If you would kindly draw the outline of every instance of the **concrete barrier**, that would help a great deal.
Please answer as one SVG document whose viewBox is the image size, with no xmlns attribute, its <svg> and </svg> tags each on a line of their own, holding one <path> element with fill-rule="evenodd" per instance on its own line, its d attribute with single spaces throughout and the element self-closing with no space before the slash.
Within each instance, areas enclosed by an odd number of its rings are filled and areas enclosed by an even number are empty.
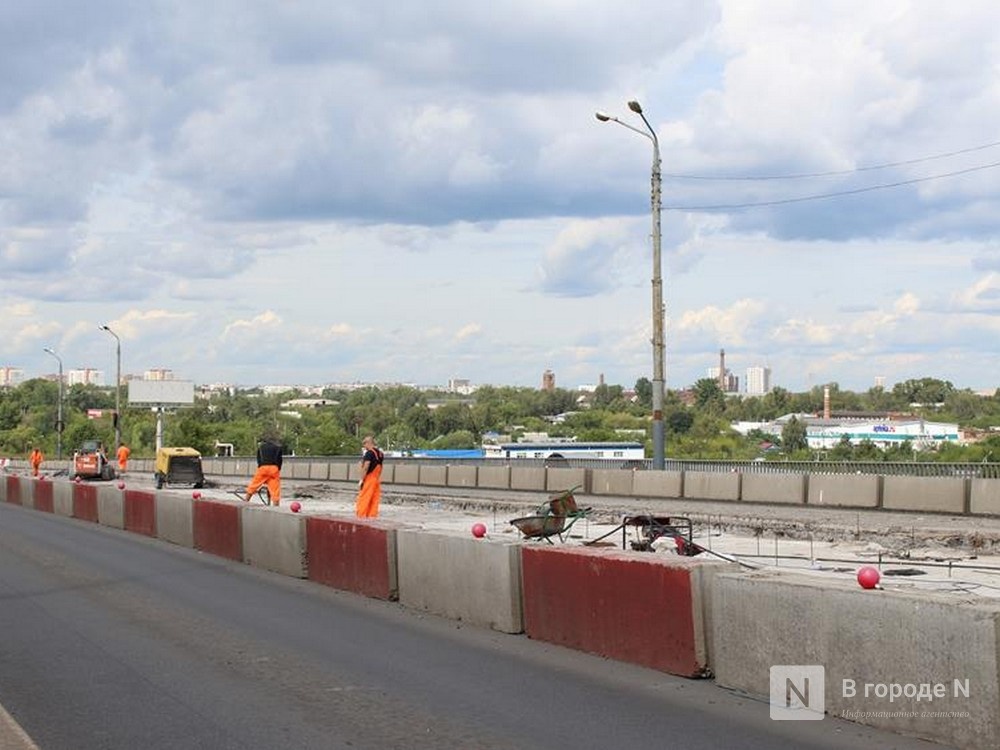
<svg viewBox="0 0 1000 750">
<path fill-rule="evenodd" d="M 629 470 L 594 469 L 590 473 L 590 493 L 596 495 L 629 496 L 633 494 L 633 476 L 636 472 Z"/>
<path fill-rule="evenodd" d="M 394 482 L 394 474 L 395 464 L 386 462 L 383 462 L 383 466 L 381 478 L 381 482 L 385 484 L 390 484 Z"/>
<path fill-rule="evenodd" d="M 972 479 L 971 483 L 970 500 L 970 513 L 977 514 L 1000 515 L 1000 481 L 993 479 Z"/>
<path fill-rule="evenodd" d="M 99 522 L 97 499 L 97 486 L 85 483 L 74 483 L 72 489 L 72 517 L 83 520 L 89 521 L 95 523 Z"/>
<path fill-rule="evenodd" d="M 396 534 L 400 525 L 385 521 L 338 518 L 330 516 L 309 516 L 306 520 L 306 534 L 308 554 L 308 579 L 325 585 L 377 599 L 394 600 L 398 599 L 398 581 L 396 551 Z"/>
<path fill-rule="evenodd" d="M 156 528 L 157 538 L 189 548 L 194 548 L 194 499 L 189 495 L 179 495 L 171 492 L 158 491 L 155 496 Z"/>
<path fill-rule="evenodd" d="M 156 512 L 156 497 L 154 493 L 146 491 L 130 490 L 123 491 L 123 515 L 124 529 L 131 532 L 151 537 L 157 537 Z"/>
<path fill-rule="evenodd" d="M 634 471 L 632 479 L 633 494 L 638 497 L 679 498 L 684 497 L 683 471 Z"/>
<path fill-rule="evenodd" d="M 54 502 L 55 482 L 46 480 L 37 484 L 34 488 L 34 499 L 33 507 L 37 510 L 43 512 L 53 513 L 54 509 Z"/>
<path fill-rule="evenodd" d="M 285 462 L 282 473 L 287 475 L 290 479 L 310 479 L 310 471 L 311 463 L 304 461 L 296 460 Z"/>
<path fill-rule="evenodd" d="M 700 561 L 690 558 L 602 549 L 524 546 L 522 550 L 522 579 L 525 632 L 529 637 L 683 676 L 704 676 L 709 671 L 709 647 L 707 634 L 712 617 L 705 600 L 710 579 L 716 573 L 730 567 L 728 563 Z"/>
<path fill-rule="evenodd" d="M 767 474 L 746 473 L 742 475 L 740 495 L 741 500 L 747 502 L 793 504 L 804 504 L 806 500 L 807 475 L 791 473 Z"/>
<path fill-rule="evenodd" d="M 57 515 L 68 517 L 73 517 L 73 511 L 75 491 L 76 486 L 74 482 L 55 482 L 53 489 L 53 512 Z"/>
<path fill-rule="evenodd" d="M 414 463 L 396 463 L 395 468 L 393 483 L 398 484 L 403 484 L 416 485 L 420 483 L 419 479 L 420 469 L 419 465 Z"/>
<path fill-rule="evenodd" d="M 808 504 L 819 506 L 834 506 L 874 508 L 880 504 L 881 477 L 877 475 L 839 474 L 810 474 L 808 485 Z"/>
<path fill-rule="evenodd" d="M 478 467 L 477 480 L 477 486 L 481 488 L 502 489 L 510 489 L 510 475 L 511 467 L 508 465 L 494 465 L 486 464 Z"/>
<path fill-rule="evenodd" d="M 828 713 L 897 732 L 914 735 L 963 748 L 994 748 L 1000 746 L 1000 697 L 998 690 L 998 652 L 1000 641 L 1000 605 L 998 601 L 923 590 L 863 590 L 854 580 L 772 572 L 717 575 L 713 583 L 714 626 L 712 632 L 713 665 L 718 685 L 768 697 L 772 665 L 819 665 L 825 669 L 825 708 Z M 932 686 L 944 684 L 944 694 L 918 700 L 909 693 L 887 697 L 888 686 Z M 937 717 L 920 716 L 921 712 L 944 712 Z M 948 712 L 960 712 L 962 718 L 948 718 Z M 854 684 L 854 694 L 843 686 Z"/>
<path fill-rule="evenodd" d="M 315 461 L 309 463 L 309 469 L 308 478 L 312 480 L 317 480 L 324 481 L 329 479 L 329 471 L 331 464 L 324 462 L 319 462 Z"/>
<path fill-rule="evenodd" d="M 443 464 L 421 464 L 419 467 L 419 484 L 422 486 L 446 486 L 449 467 Z"/>
<path fill-rule="evenodd" d="M 510 472 L 510 488 L 514 490 L 545 491 L 546 485 L 546 469 L 543 467 L 511 467 Z"/>
<path fill-rule="evenodd" d="M 883 481 L 883 508 L 894 510 L 910 510 L 960 514 L 965 511 L 966 491 L 966 480 L 962 478 L 939 477 L 884 476 Z"/>
<path fill-rule="evenodd" d="M 241 523 L 241 507 L 243 503 L 239 501 L 232 502 L 198 499 L 193 501 L 193 548 L 215 555 L 238 561 L 243 561 Z"/>
<path fill-rule="evenodd" d="M 741 474 L 736 472 L 705 472 L 684 471 L 683 498 L 692 499 L 735 501 L 740 500 L 740 486 Z"/>
<path fill-rule="evenodd" d="M 115 528 L 124 529 L 124 508 L 123 491 L 118 489 L 115 484 L 104 483 L 95 487 L 96 493 L 98 517 L 98 523 Z"/>
<path fill-rule="evenodd" d="M 454 487 L 477 487 L 477 479 L 478 467 L 474 465 L 453 465 L 449 467 L 447 475 L 447 485 Z"/>
<path fill-rule="evenodd" d="M 7 490 L 9 478 L 13 475 L 6 474 L 0 474 L 0 502 L 7 502 Z"/>
<path fill-rule="evenodd" d="M 519 633 L 523 631 L 520 576 L 520 545 L 428 532 L 416 529 L 399 529 L 396 536 L 398 561 L 399 600 L 402 605 L 507 633 Z"/>
<path fill-rule="evenodd" d="M 9 475 L 5 477 L 5 483 L 6 492 L 5 501 L 12 504 L 22 505 L 22 497 L 21 476 Z"/>
<path fill-rule="evenodd" d="M 550 492 L 561 492 L 575 488 L 578 494 L 586 494 L 590 491 L 588 479 L 589 473 L 587 469 L 579 468 L 571 468 L 554 467 L 546 469 L 545 480 L 545 489 Z"/>
<path fill-rule="evenodd" d="M 242 530 L 242 549 L 243 559 L 246 563 L 292 577 L 307 578 L 307 566 L 305 516 L 282 512 L 262 506 L 246 505 L 242 510 L 241 526 Z"/>
<path fill-rule="evenodd" d="M 349 464 L 345 462 L 334 462 L 329 465 L 329 479 L 332 480 L 346 481 L 348 479 L 349 471 Z"/>
</svg>

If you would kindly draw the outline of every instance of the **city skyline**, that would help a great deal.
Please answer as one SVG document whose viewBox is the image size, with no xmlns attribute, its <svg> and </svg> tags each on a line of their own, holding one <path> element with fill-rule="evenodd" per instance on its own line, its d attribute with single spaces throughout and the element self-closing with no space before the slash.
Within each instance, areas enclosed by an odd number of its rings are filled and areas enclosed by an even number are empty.
<svg viewBox="0 0 1000 750">
<path fill-rule="evenodd" d="M 123 373 L 157 362 L 202 383 L 446 382 L 457 375 L 476 383 L 536 387 L 546 367 L 566 383 L 652 379 L 650 141 L 595 112 L 643 127 L 626 102 L 636 98 L 659 137 L 663 183 L 662 235 L 667 389 L 681 389 L 700 379 L 721 347 L 747 367 L 768 364 L 780 386 L 796 393 L 833 381 L 846 390 L 867 391 L 876 375 L 891 383 L 930 376 L 978 391 L 995 388 L 1000 358 L 1000 144 L 994 133 L 1000 106 L 1000 7 L 982 0 L 944 6 L 910 0 L 779 3 L 762 0 L 628 0 L 618 3 L 505 0 L 485 6 L 444 0 L 412 7 L 359 1 L 242 4 L 160 0 L 150 6 L 95 0 L 89 4 L 27 3 L 7 19 L 0 86 L 0 133 L 7 157 L 0 178 L 0 359 L 34 373 L 52 370 L 46 347 L 72 362 L 115 373 L 116 345 L 100 325 L 119 336 Z"/>
</svg>

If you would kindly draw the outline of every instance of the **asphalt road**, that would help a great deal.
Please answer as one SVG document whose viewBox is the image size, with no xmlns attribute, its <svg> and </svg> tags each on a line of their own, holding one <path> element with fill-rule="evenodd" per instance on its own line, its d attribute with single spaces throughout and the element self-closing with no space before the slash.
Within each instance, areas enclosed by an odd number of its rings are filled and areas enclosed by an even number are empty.
<svg viewBox="0 0 1000 750">
<path fill-rule="evenodd" d="M 132 534 L 0 503 L 0 717 L 4 708 L 41 750 L 138 750 L 320 748 L 669 748 L 933 748 L 938 746 L 840 721 L 771 722 L 767 704 L 728 692 L 707 681 L 686 680 L 513 636 L 471 627 L 263 571 Z"/>
</svg>

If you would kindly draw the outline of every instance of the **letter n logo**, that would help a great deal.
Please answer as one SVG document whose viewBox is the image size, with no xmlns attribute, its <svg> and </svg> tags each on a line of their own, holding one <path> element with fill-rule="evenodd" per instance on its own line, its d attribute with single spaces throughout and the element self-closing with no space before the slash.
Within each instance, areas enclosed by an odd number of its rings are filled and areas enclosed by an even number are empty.
<svg viewBox="0 0 1000 750">
<path fill-rule="evenodd" d="M 823 720 L 825 713 L 825 668 L 821 665 L 773 665 L 770 669 L 770 719 L 775 720 Z"/>
</svg>

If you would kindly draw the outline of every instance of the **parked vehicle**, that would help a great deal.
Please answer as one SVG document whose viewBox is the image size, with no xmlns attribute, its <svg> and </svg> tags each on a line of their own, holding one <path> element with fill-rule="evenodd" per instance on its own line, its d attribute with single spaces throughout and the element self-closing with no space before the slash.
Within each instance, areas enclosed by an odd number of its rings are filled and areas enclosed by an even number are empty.
<svg viewBox="0 0 1000 750">
<path fill-rule="evenodd" d="M 187 447 L 163 447 L 157 450 L 154 468 L 154 477 L 156 489 L 161 489 L 168 484 L 186 484 L 200 489 L 204 484 L 204 476 L 200 452 L 193 448 Z"/>
<path fill-rule="evenodd" d="M 73 470 L 70 477 L 91 480 L 113 480 L 116 476 L 114 466 L 109 462 L 102 443 L 95 441 L 85 441 L 81 447 L 73 455 Z"/>
</svg>

